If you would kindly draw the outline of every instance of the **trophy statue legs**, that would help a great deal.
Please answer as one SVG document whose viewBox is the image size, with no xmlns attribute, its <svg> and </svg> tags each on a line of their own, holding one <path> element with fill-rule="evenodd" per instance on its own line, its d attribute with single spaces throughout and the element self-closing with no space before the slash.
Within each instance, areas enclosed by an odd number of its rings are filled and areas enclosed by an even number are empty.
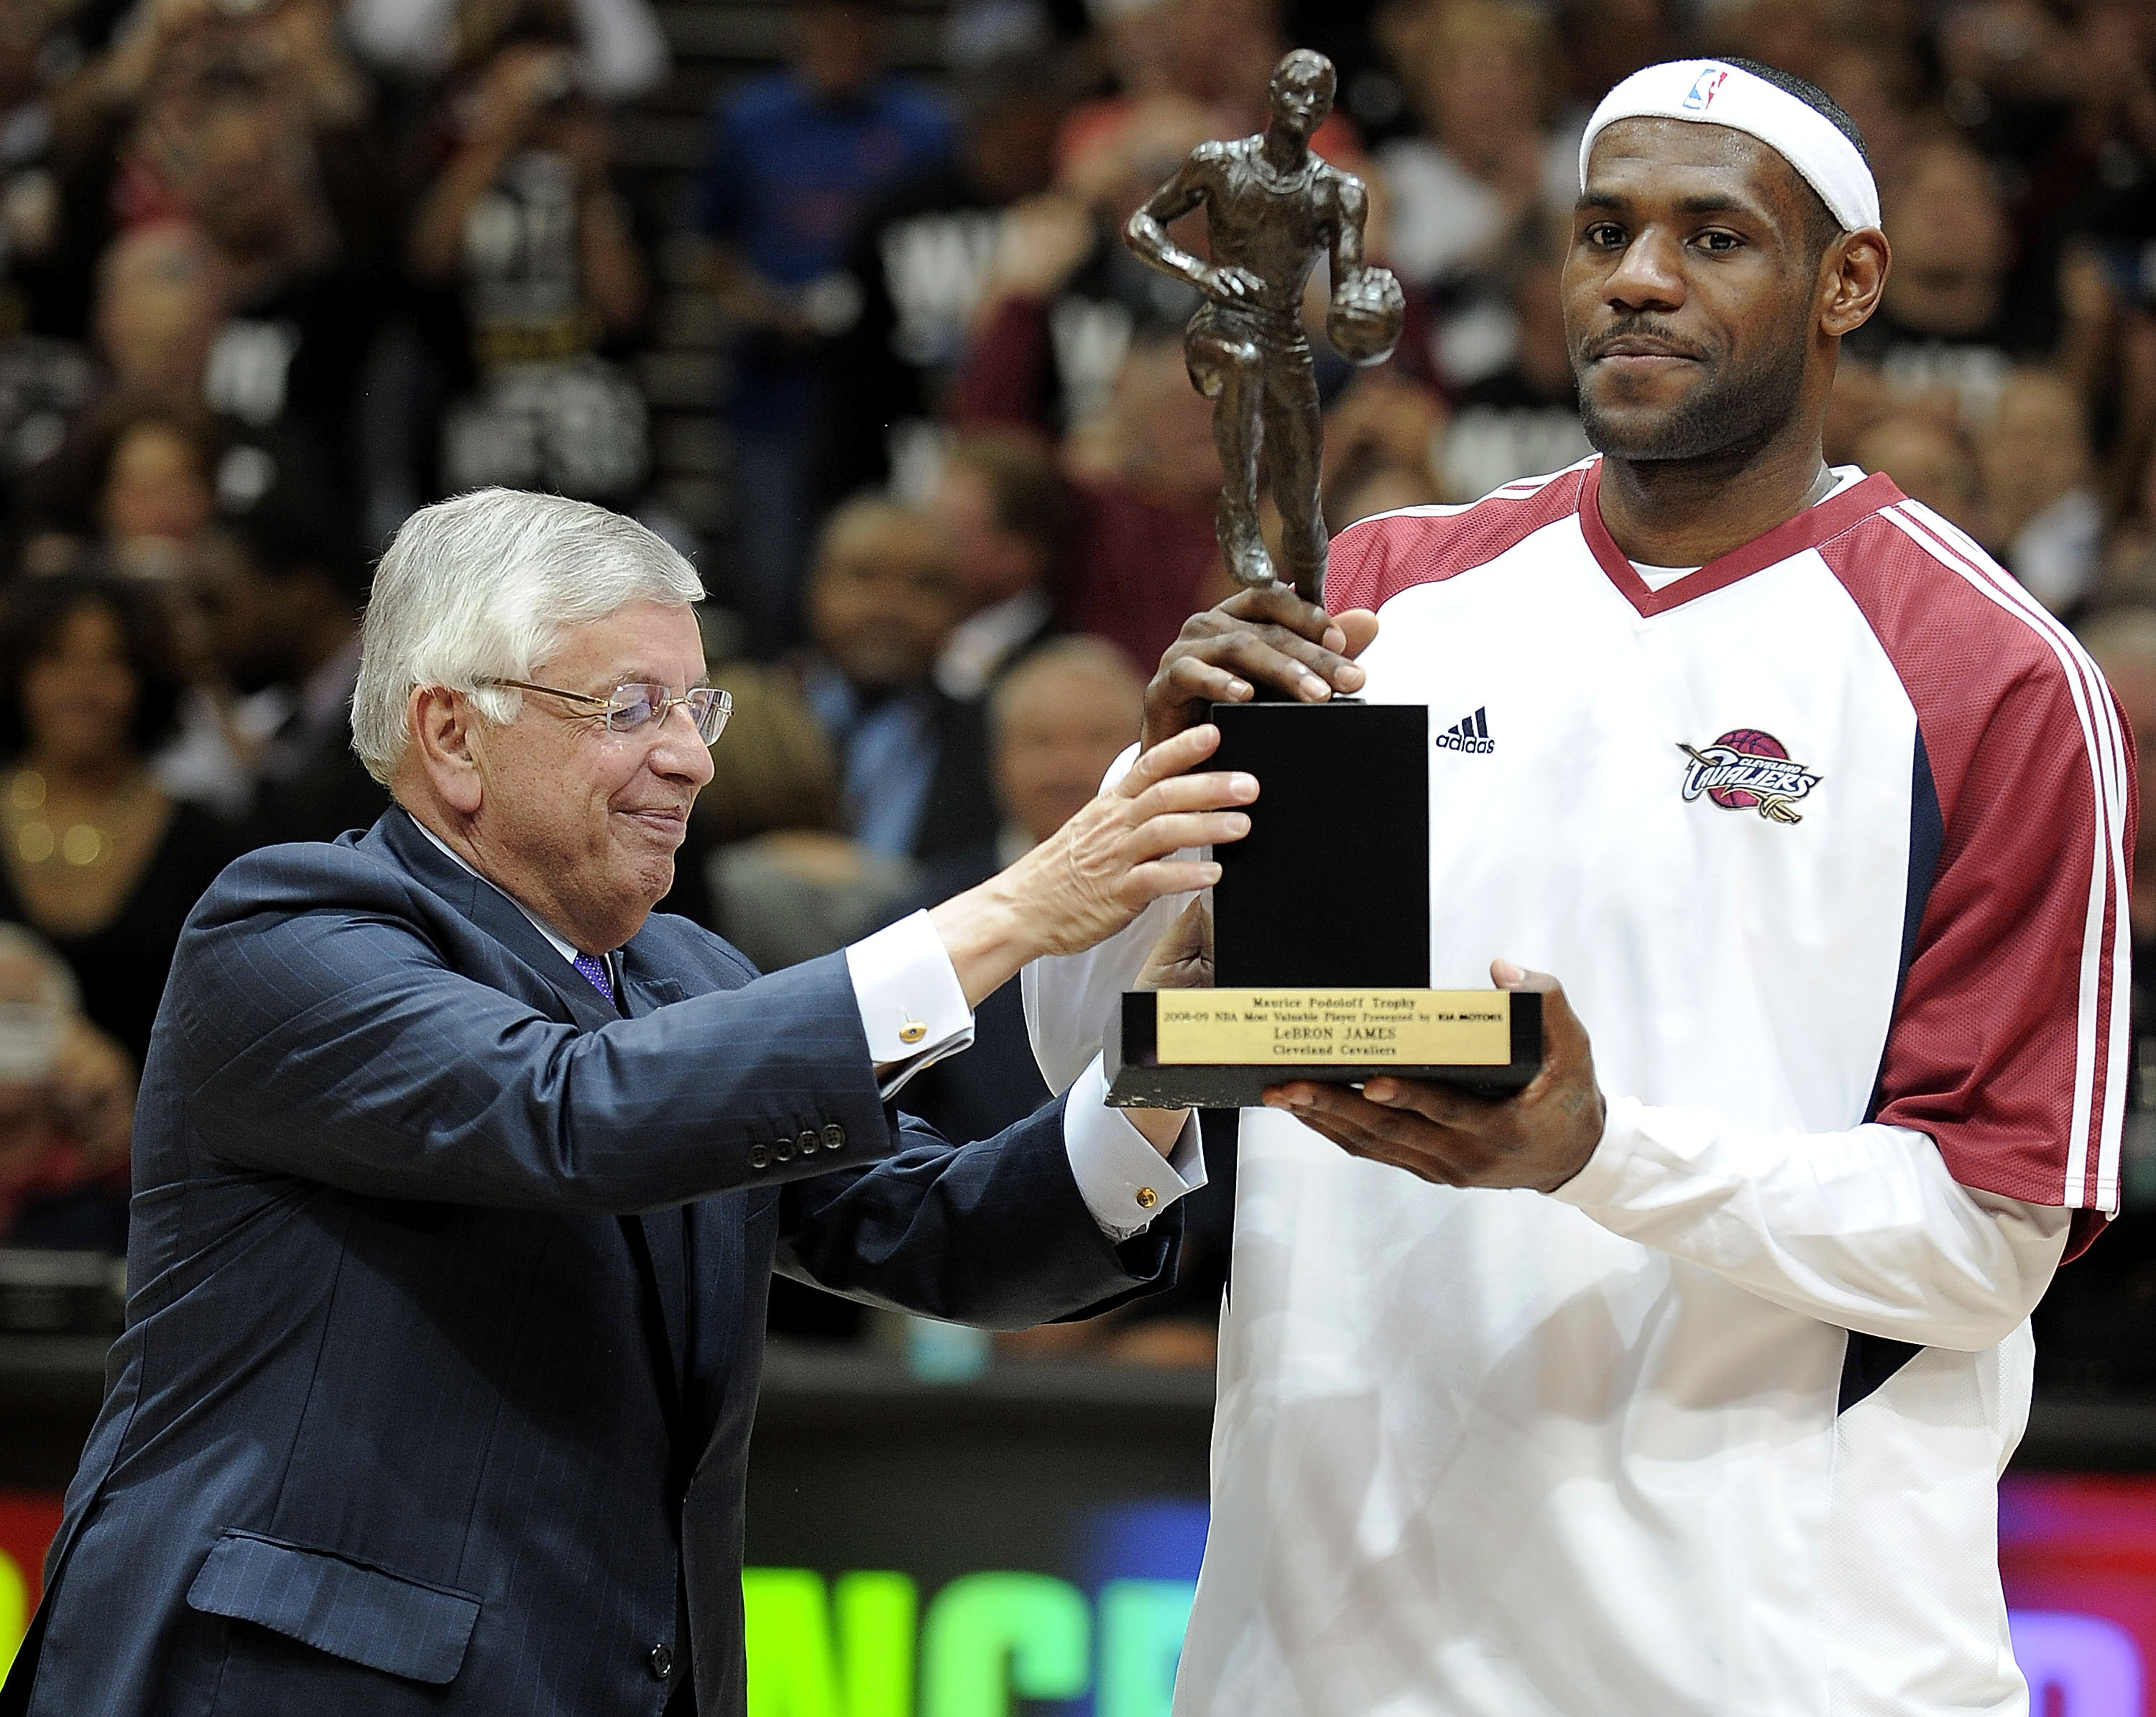
<svg viewBox="0 0 2156 1717">
<path fill-rule="evenodd" d="M 1186 363 L 1193 383 L 1203 395 L 1214 402 L 1213 428 L 1224 481 L 1216 512 L 1216 536 L 1230 579 L 1245 588 L 1266 588 L 1275 582 L 1275 570 L 1260 532 L 1257 509 L 1260 454 L 1262 445 L 1265 388 L 1264 357 L 1255 341 L 1239 337 L 1216 327 L 1203 310 L 1193 321 L 1186 342 Z"/>
<path fill-rule="evenodd" d="M 1306 347 L 1270 353 L 1264 383 L 1263 445 L 1269 486 L 1281 519 L 1281 576 L 1306 602 L 1321 604 L 1329 542 L 1322 510 L 1320 404 L 1312 359 Z"/>
</svg>

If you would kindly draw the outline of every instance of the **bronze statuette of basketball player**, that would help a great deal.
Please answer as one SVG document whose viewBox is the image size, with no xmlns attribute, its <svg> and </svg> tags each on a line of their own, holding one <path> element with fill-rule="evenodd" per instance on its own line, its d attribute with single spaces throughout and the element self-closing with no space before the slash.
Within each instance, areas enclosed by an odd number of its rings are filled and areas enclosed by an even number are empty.
<svg viewBox="0 0 2156 1717">
<path fill-rule="evenodd" d="M 1312 153 L 1309 140 L 1332 111 L 1336 75 L 1329 59 L 1301 49 L 1282 58 L 1270 82 L 1270 121 L 1263 134 L 1194 148 L 1178 172 L 1130 218 L 1125 239 L 1140 258 L 1196 287 L 1207 299 L 1188 325 L 1184 350 L 1193 384 L 1214 403 L 1214 432 L 1224 480 L 1215 525 L 1229 575 L 1246 588 L 1271 584 L 1276 573 L 1259 531 L 1257 504 L 1261 458 L 1282 522 L 1282 577 L 1310 602 L 1321 601 L 1328 539 L 1318 496 L 1322 429 L 1312 353 L 1302 321 L 1303 290 L 1320 254 L 1328 254 L 1333 288 L 1326 324 L 1328 340 L 1357 364 L 1382 362 L 1398 342 L 1405 306 L 1397 278 L 1363 258 L 1367 193 L 1361 181 Z M 1209 262 L 1173 244 L 1167 226 L 1200 206 L 1207 212 Z"/>
</svg>

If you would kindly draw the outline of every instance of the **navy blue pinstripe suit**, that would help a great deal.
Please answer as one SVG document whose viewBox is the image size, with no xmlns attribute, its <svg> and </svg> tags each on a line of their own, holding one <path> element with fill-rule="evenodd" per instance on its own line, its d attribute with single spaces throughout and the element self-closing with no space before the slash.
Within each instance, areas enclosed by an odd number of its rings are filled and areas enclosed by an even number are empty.
<svg viewBox="0 0 2156 1717">
<path fill-rule="evenodd" d="M 760 979 L 731 947 L 682 919 L 654 915 L 622 952 L 624 1020 L 559 956 L 507 897 L 455 866 L 395 809 L 362 839 L 264 850 L 230 866 L 200 904 L 177 951 L 138 1104 L 129 1320 L 48 1567 L 49 1591 L 0 1706 L 60 1717 L 615 1714 L 688 1710 L 719 1717 L 741 1709 L 740 1519 L 767 1280 L 775 1262 L 833 1288 L 944 1317 L 1020 1326 L 1125 1297 L 1162 1278 L 1173 1254 L 1174 1219 L 1118 1249 L 1101 1236 L 1072 1180 L 1055 1106 L 987 1142 L 957 1148 L 880 1103 L 843 955 Z"/>
</svg>

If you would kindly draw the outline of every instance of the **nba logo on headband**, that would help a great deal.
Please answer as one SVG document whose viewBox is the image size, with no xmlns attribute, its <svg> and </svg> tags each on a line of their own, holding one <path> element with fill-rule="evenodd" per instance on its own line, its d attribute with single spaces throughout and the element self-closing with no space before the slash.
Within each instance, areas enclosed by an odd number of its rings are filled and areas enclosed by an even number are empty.
<svg viewBox="0 0 2156 1717">
<path fill-rule="evenodd" d="M 1727 69 L 1717 66 L 1709 66 L 1701 71 L 1682 104 L 1689 111 L 1703 111 L 1711 106 L 1716 95 L 1729 75 Z"/>
</svg>

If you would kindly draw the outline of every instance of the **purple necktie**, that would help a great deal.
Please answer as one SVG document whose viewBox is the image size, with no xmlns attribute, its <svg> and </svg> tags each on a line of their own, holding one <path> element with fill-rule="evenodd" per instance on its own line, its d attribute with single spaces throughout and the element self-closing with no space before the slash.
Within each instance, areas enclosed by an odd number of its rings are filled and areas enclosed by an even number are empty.
<svg viewBox="0 0 2156 1717">
<path fill-rule="evenodd" d="M 587 979 L 611 1005 L 615 1003 L 615 995 L 605 962 L 602 957 L 579 952 L 575 957 L 573 963 L 575 969 Z"/>
</svg>

